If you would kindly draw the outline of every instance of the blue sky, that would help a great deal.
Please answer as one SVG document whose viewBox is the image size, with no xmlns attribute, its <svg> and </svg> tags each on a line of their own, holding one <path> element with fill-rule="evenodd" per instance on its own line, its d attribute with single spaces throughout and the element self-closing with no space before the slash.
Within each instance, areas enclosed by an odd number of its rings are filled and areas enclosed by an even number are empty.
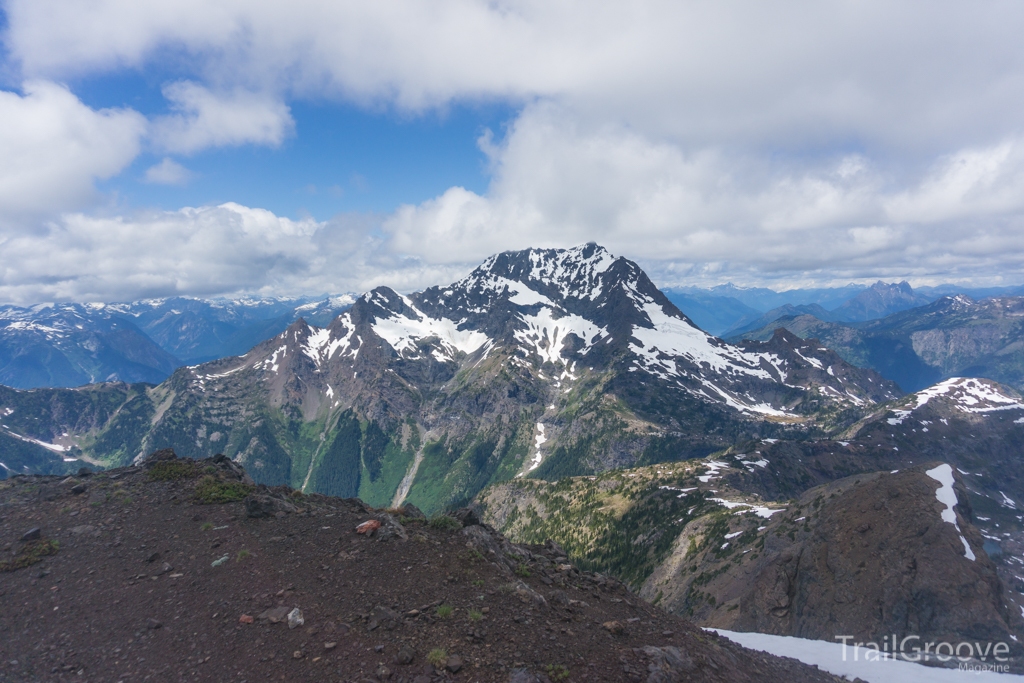
<svg viewBox="0 0 1024 683">
<path fill-rule="evenodd" d="M 359 291 L 384 283 L 405 291 L 457 278 L 496 250 L 567 246 L 593 240 L 641 263 L 659 284 L 709 286 L 725 282 L 781 288 L 909 279 L 913 284 L 1019 285 L 1024 279 L 1024 49 L 1015 31 L 1024 18 L 1020 3 L 788 1 L 777 3 L 569 0 L 383 0 L 374 4 L 309 0 L 93 0 L 0 0 L 0 301 L 109 300 L 168 295 L 295 294 Z"/>
</svg>

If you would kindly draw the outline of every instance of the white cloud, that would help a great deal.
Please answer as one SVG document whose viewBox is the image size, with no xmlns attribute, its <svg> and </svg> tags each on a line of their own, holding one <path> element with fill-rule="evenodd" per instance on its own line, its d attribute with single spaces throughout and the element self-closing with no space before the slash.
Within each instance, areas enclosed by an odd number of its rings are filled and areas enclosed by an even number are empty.
<svg viewBox="0 0 1024 683">
<path fill-rule="evenodd" d="M 28 81 L 23 86 L 23 94 L 0 90 L 0 219 L 71 208 L 92 195 L 94 181 L 114 176 L 123 170 L 138 154 L 146 126 L 145 118 L 130 109 L 112 109 L 94 110 L 85 105 L 65 87 L 47 81 Z"/>
<path fill-rule="evenodd" d="M 1024 279 L 1024 198 L 1018 190 L 1024 180 L 1024 155 L 1017 140 L 958 152 L 894 186 L 884 173 L 861 155 L 843 155 L 815 163 L 771 162 L 759 157 L 706 149 L 687 155 L 677 146 L 644 137 L 623 126 L 586 127 L 579 119 L 549 106 L 528 107 L 498 146 L 486 135 L 480 143 L 491 159 L 495 177 L 485 197 L 458 187 L 420 205 L 402 207 L 384 223 L 395 250 L 436 263 L 473 263 L 500 249 L 533 246 L 568 246 L 593 239 L 648 266 L 666 284 L 683 284 L 697 280 L 834 280 L 888 277 L 935 281 L 955 274 L 962 277 Z"/>
<path fill-rule="evenodd" d="M 294 122 L 286 105 L 266 95 L 237 89 L 226 93 L 214 93 L 202 86 L 192 82 L 183 81 L 166 85 L 162 91 L 171 104 L 172 114 L 160 117 L 153 122 L 152 140 L 157 149 L 178 153 L 192 153 L 208 147 L 234 146 L 250 143 L 278 146 L 294 128 Z"/>
<path fill-rule="evenodd" d="M 1024 5 L 1007 0 L 971 5 L 951 0 L 899 4 L 877 0 L 854 3 L 779 2 L 768 3 L 644 0 L 628 3 L 587 0 L 457 0 L 440 4 L 426 0 L 394 0 L 370 3 L 297 0 L 287 3 L 247 0 L 98 0 L 85 4 L 71 0 L 8 0 L 9 31 L 6 43 L 27 74 L 49 76 L 96 72 L 121 67 L 145 68 L 171 54 L 193 67 L 197 78 L 218 88 L 318 97 L 330 96 L 416 108 L 444 106 L 454 100 L 505 98 L 528 102 L 540 97 L 570 103 L 598 119 L 625 122 L 650 134 L 696 145 L 711 142 L 781 146 L 832 145 L 837 138 L 904 147 L 947 147 L 954 136 L 987 143 L 1018 126 L 1024 56 L 1016 30 L 1024 18 Z"/>
<path fill-rule="evenodd" d="M 186 185 L 192 176 L 192 173 L 185 167 L 171 159 L 165 157 L 161 162 L 147 169 L 144 178 L 146 182 L 157 184 L 170 185 Z"/>
<path fill-rule="evenodd" d="M 1024 44 L 1018 39 L 1024 5 L 1007 0 L 971 4 L 946 0 L 897 4 L 876 0 L 852 3 L 643 0 L 627 3 L 574 0 L 387 0 L 373 3 L 245 0 L 92 0 L 8 0 L 5 45 L 28 77 L 62 78 L 121 69 L 159 70 L 169 54 L 183 79 L 164 90 L 173 112 L 153 123 L 150 144 L 162 153 L 185 155 L 206 147 L 248 144 L 279 145 L 294 129 L 287 101 L 327 98 L 416 112 L 463 102 L 502 100 L 523 108 L 500 142 L 480 141 L 494 171 L 491 186 L 483 196 L 456 186 L 419 206 L 403 206 L 384 221 L 386 242 L 349 236 L 359 244 L 375 244 L 355 281 L 405 284 L 464 268 L 498 249 L 575 244 L 593 239 L 648 265 L 667 282 L 789 279 L 996 277 L 1023 279 L 1024 177 Z M 255 264 L 218 284 L 228 288 L 301 281 L 284 266 L 324 274 L 307 235 L 281 251 L 238 250 Z M 67 182 L 34 186 L 70 188 L 53 203 L 65 209 L 91 188 L 92 179 L 117 173 L 135 153 L 141 134 L 136 132 L 106 166 L 72 165 Z M 199 220 L 183 213 L 121 219 L 134 230 L 165 230 L 174 235 Z M 110 219 L 75 215 L 53 222 L 71 240 Z M 277 275 L 257 276 L 268 254 L 277 254 Z M 68 291 L 98 291 L 83 274 Z M 94 112 L 77 103 L 90 117 L 133 116 L 131 112 Z M 191 251 L 168 251 L 205 266 Z"/>
<path fill-rule="evenodd" d="M 229 203 L 217 206 L 105 216 L 70 213 L 50 222 L 41 230 L 0 238 L 0 301 L 22 303 L 57 300 L 116 301 L 151 296 L 185 295 L 208 296 L 245 292 L 275 295 L 362 291 L 384 283 L 408 290 L 453 278 L 462 272 L 455 268 L 433 267 L 394 257 L 381 247 L 381 240 L 366 236 L 375 221 L 369 216 L 340 216 L 329 221 L 291 220 L 260 209 Z"/>
</svg>

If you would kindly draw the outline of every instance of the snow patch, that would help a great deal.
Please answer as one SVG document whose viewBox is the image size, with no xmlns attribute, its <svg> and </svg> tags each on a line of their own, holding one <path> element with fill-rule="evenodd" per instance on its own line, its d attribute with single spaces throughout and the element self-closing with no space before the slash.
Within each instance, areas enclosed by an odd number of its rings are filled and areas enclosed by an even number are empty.
<svg viewBox="0 0 1024 683">
<path fill-rule="evenodd" d="M 965 549 L 965 555 L 970 561 L 975 561 L 975 556 L 959 527 L 953 507 L 958 503 L 953 487 L 954 481 L 951 465 L 945 463 L 933 469 L 926 471 L 926 475 L 940 482 L 941 486 L 936 492 L 936 497 L 940 503 L 944 504 L 947 508 L 940 513 L 943 521 L 953 524 L 957 531 Z"/>
</svg>

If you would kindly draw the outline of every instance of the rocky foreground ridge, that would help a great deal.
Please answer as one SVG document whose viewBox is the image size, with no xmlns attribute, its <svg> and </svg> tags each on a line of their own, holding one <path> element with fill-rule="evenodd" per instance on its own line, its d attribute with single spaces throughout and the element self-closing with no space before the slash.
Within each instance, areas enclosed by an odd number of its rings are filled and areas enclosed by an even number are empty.
<svg viewBox="0 0 1024 683">
<path fill-rule="evenodd" d="M 468 510 L 428 520 L 412 505 L 396 510 L 375 509 L 358 500 L 306 494 L 283 487 L 256 486 L 241 467 L 224 456 L 203 460 L 180 459 L 165 449 L 135 466 L 76 476 L 18 476 L 0 482 L 0 681 L 171 681 L 175 680 L 472 681 L 835 681 L 834 677 L 796 662 L 746 650 L 649 605 L 613 578 L 576 569 L 558 544 L 514 546 Z"/>
</svg>

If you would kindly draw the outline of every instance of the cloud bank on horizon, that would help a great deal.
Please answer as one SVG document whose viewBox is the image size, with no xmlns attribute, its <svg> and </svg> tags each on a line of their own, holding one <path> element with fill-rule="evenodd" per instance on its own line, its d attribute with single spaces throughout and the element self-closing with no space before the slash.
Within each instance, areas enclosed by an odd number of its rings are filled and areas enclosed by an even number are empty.
<svg viewBox="0 0 1024 683">
<path fill-rule="evenodd" d="M 662 285 L 738 283 L 794 284 L 882 278 L 1005 284 L 1024 283 L 1024 47 L 1017 35 L 1024 7 L 1015 2 L 854 2 L 712 3 L 651 0 L 627 3 L 583 1 L 384 0 L 377 2 L 187 0 L 171 3 L 142 0 L 5 0 L 4 66 L 7 83 L 0 98 L 0 301 L 122 299 L 175 294 L 356 292 L 383 283 L 409 290 L 455 277 L 497 250 L 571 245 L 592 240 L 642 263 Z M 503 102 L 516 111 L 505 130 L 483 133 L 477 142 L 490 182 L 481 194 L 456 185 L 426 201 L 405 203 L 381 214 L 349 213 L 331 217 L 286 216 L 232 202 L 173 210 L 125 204 L 96 185 L 117 177 L 145 152 L 163 159 L 145 172 L 145 182 L 179 187 L 190 184 L 189 157 L 207 149 L 278 147 L 303 136 L 290 107 L 308 101 L 344 103 L 414 117 L 466 103 Z M 162 81 L 163 113 L 144 113 L 129 100 L 110 108 L 91 108 L 75 93 L 79 83 L 124 72 Z"/>
</svg>

